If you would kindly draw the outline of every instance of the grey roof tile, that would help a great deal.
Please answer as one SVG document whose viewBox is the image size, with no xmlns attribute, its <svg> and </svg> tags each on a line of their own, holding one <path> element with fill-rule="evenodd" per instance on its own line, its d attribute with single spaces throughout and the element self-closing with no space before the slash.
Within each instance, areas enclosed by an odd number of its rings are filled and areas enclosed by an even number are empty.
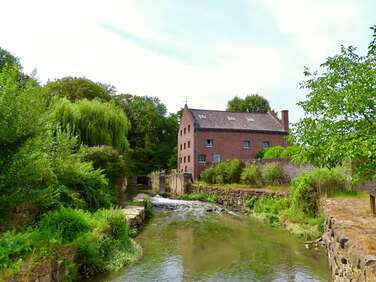
<svg viewBox="0 0 376 282">
<path fill-rule="evenodd" d="M 281 132 L 285 132 L 282 127 L 281 123 L 270 113 L 252 113 L 232 112 L 211 110 L 193 109 L 189 109 L 194 117 L 196 124 L 199 128 L 212 129 L 235 130 L 248 130 Z"/>
</svg>

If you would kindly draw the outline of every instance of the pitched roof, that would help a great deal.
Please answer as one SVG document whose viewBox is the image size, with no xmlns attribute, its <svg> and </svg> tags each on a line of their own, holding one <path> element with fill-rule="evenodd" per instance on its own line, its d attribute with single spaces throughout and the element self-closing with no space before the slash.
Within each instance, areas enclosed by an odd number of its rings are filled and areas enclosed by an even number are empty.
<svg viewBox="0 0 376 282">
<path fill-rule="evenodd" d="M 282 133 L 286 132 L 283 128 L 279 120 L 274 116 L 270 113 L 254 113 L 234 112 L 222 111 L 210 110 L 192 109 L 188 109 L 192 114 L 198 128 L 206 129 L 225 130 L 238 130 L 261 131 L 281 132 Z"/>
</svg>

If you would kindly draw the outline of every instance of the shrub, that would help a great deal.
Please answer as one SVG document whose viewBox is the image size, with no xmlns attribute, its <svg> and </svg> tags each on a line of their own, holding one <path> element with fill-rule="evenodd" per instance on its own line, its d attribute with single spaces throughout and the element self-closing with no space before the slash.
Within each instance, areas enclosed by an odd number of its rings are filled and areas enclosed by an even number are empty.
<svg viewBox="0 0 376 282">
<path fill-rule="evenodd" d="M 145 217 L 148 219 L 153 217 L 154 215 L 154 211 L 153 206 L 149 198 L 149 197 L 145 196 L 143 200 L 143 204 L 145 209 Z"/>
<path fill-rule="evenodd" d="M 290 204 L 290 202 L 289 198 L 283 197 L 263 197 L 259 198 L 253 197 L 246 202 L 246 206 L 253 210 L 256 213 L 264 215 L 269 221 L 270 223 L 275 224 L 279 222 L 279 216 L 281 212 L 289 208 Z"/>
<path fill-rule="evenodd" d="M 264 149 L 261 150 L 257 152 L 255 157 L 257 158 L 255 159 L 263 159 L 264 155 L 266 150 Z"/>
<path fill-rule="evenodd" d="M 209 184 L 214 184 L 215 182 L 215 167 L 210 167 L 208 168 L 202 172 L 200 176 L 201 180 Z"/>
<path fill-rule="evenodd" d="M 120 178 L 125 176 L 129 174 L 129 164 L 127 164 L 125 159 L 123 155 L 118 152 L 117 150 L 110 146 L 98 146 L 94 147 L 84 147 L 82 151 L 84 160 L 92 162 L 94 169 L 102 169 L 105 174 L 109 179 L 113 183 Z"/>
<path fill-rule="evenodd" d="M 140 253 L 139 249 L 129 237 L 126 220 L 121 210 L 112 209 L 106 210 L 100 210 L 93 214 L 80 210 L 76 210 L 69 208 L 62 209 L 46 214 L 35 228 L 18 233 L 12 232 L 7 232 L 0 237 L 0 280 L 4 277 L 11 278 L 16 275 L 20 276 L 24 275 L 22 266 L 25 261 L 33 267 L 38 267 L 47 260 L 62 261 L 69 267 L 68 279 L 76 280 L 77 266 L 71 258 L 60 254 L 60 250 L 70 248 L 77 256 L 76 264 L 79 261 L 81 274 L 89 275 L 99 271 L 115 271 L 138 257 Z"/>
<path fill-rule="evenodd" d="M 304 213 L 310 216 L 316 216 L 318 213 L 318 208 L 320 195 L 327 195 L 339 191 L 344 190 L 346 185 L 346 177 L 337 169 L 318 168 L 308 172 L 306 172 L 295 178 L 292 182 L 291 191 L 291 195 L 292 203 L 295 208 L 300 209 Z"/>
<path fill-rule="evenodd" d="M 282 153 L 284 152 L 285 148 L 281 146 L 274 146 L 265 150 L 263 157 L 264 159 L 273 158 L 280 158 Z"/>
<path fill-rule="evenodd" d="M 300 153 L 301 149 L 298 145 L 293 145 L 291 146 L 285 147 L 280 156 L 280 157 L 285 158 L 292 158 Z"/>
<path fill-rule="evenodd" d="M 212 167 L 205 170 L 200 176 L 203 181 L 212 184 L 238 183 L 240 182 L 240 176 L 242 171 L 243 165 L 240 160 L 235 159 L 233 160 L 221 162 Z"/>
<path fill-rule="evenodd" d="M 257 165 L 253 164 L 248 164 L 243 170 L 241 174 L 241 179 L 242 183 L 254 185 L 258 185 L 256 186 L 262 185 L 262 179 L 261 174 L 259 170 Z"/>
<path fill-rule="evenodd" d="M 266 164 L 265 164 L 263 168 L 262 169 L 262 178 L 265 183 L 270 184 L 281 184 L 283 183 L 285 179 L 283 171 L 281 167 L 278 163 L 274 162 Z"/>
</svg>

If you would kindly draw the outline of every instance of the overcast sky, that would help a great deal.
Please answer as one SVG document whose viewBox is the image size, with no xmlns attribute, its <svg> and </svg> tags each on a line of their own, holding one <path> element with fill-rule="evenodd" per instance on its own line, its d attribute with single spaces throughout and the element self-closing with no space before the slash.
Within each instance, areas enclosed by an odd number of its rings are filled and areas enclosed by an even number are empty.
<svg viewBox="0 0 376 282">
<path fill-rule="evenodd" d="M 304 66 L 316 69 L 327 57 L 338 53 L 341 44 L 358 46 L 360 52 L 364 53 L 371 39 L 370 26 L 376 24 L 376 0 L 175 0 L 94 0 L 34 1 L 0 0 L 1 13 L 0 20 L 0 46 L 20 57 L 27 73 L 36 68 L 41 81 L 69 76 L 85 76 L 93 80 L 113 84 L 119 92 L 159 97 L 171 113 L 177 111 L 183 104 L 187 95 L 189 107 L 211 109 L 225 109 L 228 100 L 236 95 L 241 96 L 257 93 L 267 98 L 274 110 L 289 109 L 292 122 L 298 120 L 303 114 L 295 104 L 304 98 L 304 91 L 299 89 Z"/>
</svg>

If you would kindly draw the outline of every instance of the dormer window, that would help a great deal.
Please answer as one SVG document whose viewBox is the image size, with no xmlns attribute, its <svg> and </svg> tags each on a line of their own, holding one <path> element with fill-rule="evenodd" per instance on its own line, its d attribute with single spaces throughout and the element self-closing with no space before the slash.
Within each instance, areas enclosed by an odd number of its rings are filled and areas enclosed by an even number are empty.
<svg viewBox="0 0 376 282">
<path fill-rule="evenodd" d="M 206 115 L 204 114 L 200 114 L 197 116 L 201 119 L 206 119 Z"/>
<path fill-rule="evenodd" d="M 251 117 L 247 117 L 247 121 L 251 122 L 256 121 Z"/>
<path fill-rule="evenodd" d="M 233 121 L 237 119 L 233 116 L 229 116 L 226 118 L 230 121 Z"/>
<path fill-rule="evenodd" d="M 209 148 L 213 147 L 213 139 L 206 139 L 205 142 L 205 147 Z"/>
</svg>

